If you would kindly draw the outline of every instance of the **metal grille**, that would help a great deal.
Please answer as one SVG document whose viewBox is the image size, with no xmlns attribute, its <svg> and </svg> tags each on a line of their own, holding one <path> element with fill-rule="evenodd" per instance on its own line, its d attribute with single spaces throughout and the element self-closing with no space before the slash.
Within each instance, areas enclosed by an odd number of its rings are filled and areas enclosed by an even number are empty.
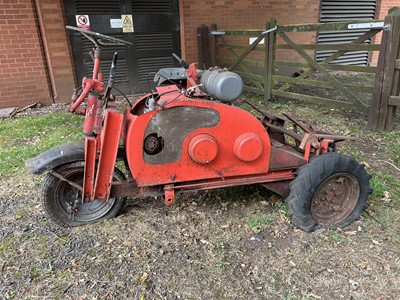
<svg viewBox="0 0 400 300">
<path fill-rule="evenodd" d="M 320 22 L 337 22 L 359 20 L 374 20 L 376 9 L 376 0 L 357 0 L 353 1 L 341 0 L 331 1 L 321 0 Z M 350 30 L 348 31 L 322 31 L 318 33 L 317 42 L 319 44 L 345 44 L 351 42 L 369 30 Z M 350 65 L 368 65 L 368 61 L 369 55 L 368 51 L 355 51 L 351 52 L 348 52 L 331 63 Z M 336 51 L 316 51 L 316 61 L 320 62 L 335 52 Z M 364 43 L 369 43 L 372 41 L 367 39 Z"/>
<path fill-rule="evenodd" d="M 173 67 L 174 65 L 173 58 L 170 56 L 166 57 L 162 57 L 144 58 L 139 58 L 138 61 L 138 66 L 139 82 L 143 83 L 147 82 L 148 78 L 152 78 L 152 76 L 148 77 L 150 73 L 155 72 L 157 72 L 160 68 Z"/>
<path fill-rule="evenodd" d="M 133 0 L 132 3 L 133 13 L 170 13 L 171 11 L 171 1 L 169 0 L 155 0 L 151 1 L 145 0 Z"/>
<path fill-rule="evenodd" d="M 172 33 L 161 33 L 159 34 L 137 34 L 135 37 L 136 50 L 139 51 L 147 51 L 158 50 L 171 49 L 172 52 L 173 46 Z"/>
<path fill-rule="evenodd" d="M 83 0 L 85 1 L 80 0 L 76 0 L 76 8 L 77 14 L 96 15 L 109 15 L 114 13 L 116 14 L 120 14 L 120 0 Z"/>
</svg>

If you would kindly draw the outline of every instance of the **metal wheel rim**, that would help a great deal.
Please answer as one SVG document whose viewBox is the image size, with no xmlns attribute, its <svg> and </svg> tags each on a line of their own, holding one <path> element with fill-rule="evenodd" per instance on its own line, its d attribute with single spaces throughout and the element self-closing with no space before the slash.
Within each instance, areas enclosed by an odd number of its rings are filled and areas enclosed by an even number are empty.
<svg viewBox="0 0 400 300">
<path fill-rule="evenodd" d="M 70 212 L 70 206 L 72 202 L 76 202 L 77 210 L 73 215 L 73 221 L 80 222 L 89 222 L 97 220 L 107 214 L 113 206 L 115 202 L 114 198 L 107 200 L 109 201 L 101 200 L 95 200 L 89 203 L 82 203 L 82 193 L 64 181 L 60 181 L 56 189 L 56 195 L 57 199 L 56 204 L 59 211 L 65 216 L 72 219 L 72 216 Z M 63 176 L 67 179 L 82 185 L 84 172 L 82 168 L 77 168 L 70 170 Z"/>
<path fill-rule="evenodd" d="M 333 226 L 341 223 L 353 212 L 358 202 L 360 191 L 360 187 L 356 178 L 352 175 L 348 173 L 336 173 L 323 181 L 314 194 L 311 203 L 311 214 L 314 220 L 319 224 L 326 226 Z"/>
</svg>

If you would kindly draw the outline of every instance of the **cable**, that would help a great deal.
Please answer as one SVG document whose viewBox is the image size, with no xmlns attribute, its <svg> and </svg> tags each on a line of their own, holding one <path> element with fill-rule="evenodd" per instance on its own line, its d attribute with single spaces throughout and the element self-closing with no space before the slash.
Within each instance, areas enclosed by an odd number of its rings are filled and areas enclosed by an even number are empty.
<svg viewBox="0 0 400 300">
<path fill-rule="evenodd" d="M 165 108 L 165 106 L 171 103 L 177 99 L 181 96 L 185 94 L 182 93 L 180 94 L 173 99 L 169 101 L 164 104 L 159 106 L 161 109 L 161 110 Z"/>
<path fill-rule="evenodd" d="M 131 102 L 129 100 L 126 95 L 119 90 L 119 89 L 114 86 L 113 88 L 117 90 L 120 94 L 121 95 L 123 96 L 128 103 L 130 107 L 132 106 Z"/>
</svg>

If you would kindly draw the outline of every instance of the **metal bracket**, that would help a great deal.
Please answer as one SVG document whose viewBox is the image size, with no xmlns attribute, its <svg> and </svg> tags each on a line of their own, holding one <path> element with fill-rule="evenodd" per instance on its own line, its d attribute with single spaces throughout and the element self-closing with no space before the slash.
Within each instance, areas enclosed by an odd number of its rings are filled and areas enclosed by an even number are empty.
<svg viewBox="0 0 400 300">
<path fill-rule="evenodd" d="M 172 185 L 167 185 L 164 187 L 164 191 L 165 205 L 169 205 L 174 204 L 174 197 L 175 199 L 174 190 L 174 185 L 170 184 Z"/>
<path fill-rule="evenodd" d="M 348 25 L 348 29 L 377 29 L 384 28 L 384 22 L 371 22 L 367 23 L 356 23 L 350 24 Z"/>
<path fill-rule="evenodd" d="M 221 31 L 211 31 L 210 34 L 213 35 L 225 35 L 225 32 Z"/>
<path fill-rule="evenodd" d="M 260 34 L 265 35 L 272 32 L 276 31 L 278 28 L 278 26 L 276 26 L 272 28 L 262 32 L 262 33 Z"/>
<path fill-rule="evenodd" d="M 49 173 L 50 174 L 61 180 L 66 182 L 77 189 L 82 192 L 83 188 L 83 187 L 74 182 L 71 181 L 67 179 L 63 176 L 57 172 L 53 170 L 50 170 Z"/>
</svg>

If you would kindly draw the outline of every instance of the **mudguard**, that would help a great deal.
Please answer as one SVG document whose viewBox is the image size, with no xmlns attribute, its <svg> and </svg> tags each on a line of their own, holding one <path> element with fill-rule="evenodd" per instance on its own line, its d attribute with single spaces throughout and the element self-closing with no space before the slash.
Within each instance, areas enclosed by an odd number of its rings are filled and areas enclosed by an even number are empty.
<svg viewBox="0 0 400 300">
<path fill-rule="evenodd" d="M 71 142 L 56 146 L 42 153 L 35 157 L 25 161 L 25 165 L 29 172 L 36 175 L 41 174 L 45 171 L 67 163 L 84 160 L 84 151 L 85 147 L 83 142 Z"/>
</svg>

